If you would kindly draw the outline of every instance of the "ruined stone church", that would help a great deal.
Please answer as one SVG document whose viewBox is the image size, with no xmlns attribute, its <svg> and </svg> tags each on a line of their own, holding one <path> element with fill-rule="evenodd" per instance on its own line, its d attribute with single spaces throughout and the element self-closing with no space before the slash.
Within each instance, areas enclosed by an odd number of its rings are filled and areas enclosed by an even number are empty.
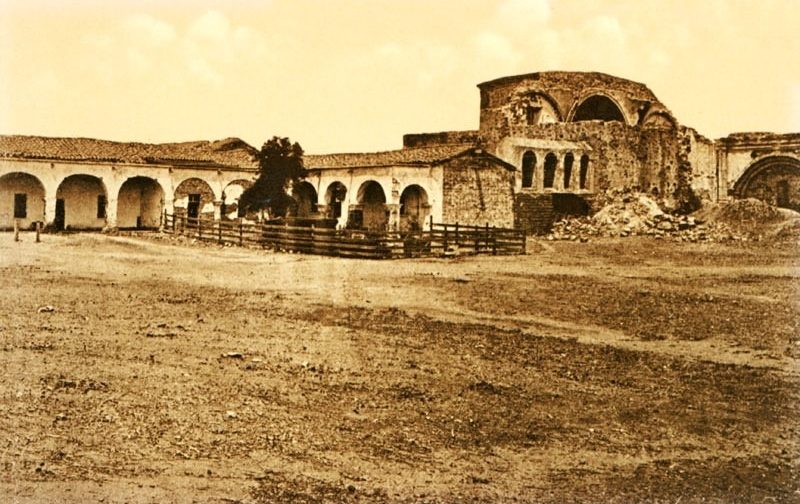
<svg viewBox="0 0 800 504">
<path fill-rule="evenodd" d="M 310 155 L 303 158 L 309 175 L 292 189 L 299 217 L 335 219 L 339 226 L 366 229 L 423 230 L 431 221 L 518 228 L 543 233 L 560 214 L 587 214 L 598 208 L 609 189 L 643 191 L 680 205 L 685 198 L 711 202 L 752 196 L 778 206 L 800 210 L 800 133 L 737 133 L 713 141 L 679 122 L 645 85 L 599 72 L 542 72 L 501 78 L 480 84 L 480 121 L 476 130 L 406 134 L 401 149 L 384 152 Z M 239 139 L 160 144 L 128 143 L 89 139 L 9 135 L 0 137 L 0 229 L 40 222 L 57 229 L 158 228 L 164 212 L 229 220 L 242 216 L 236 200 L 257 175 L 256 149 Z"/>
</svg>

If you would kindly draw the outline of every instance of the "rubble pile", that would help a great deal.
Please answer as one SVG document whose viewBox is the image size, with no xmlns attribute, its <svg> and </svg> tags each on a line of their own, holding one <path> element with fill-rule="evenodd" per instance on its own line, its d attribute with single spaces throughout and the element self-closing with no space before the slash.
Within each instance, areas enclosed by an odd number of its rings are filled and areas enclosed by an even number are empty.
<svg viewBox="0 0 800 504">
<path fill-rule="evenodd" d="M 624 194 L 616 196 L 612 201 L 591 217 L 566 218 L 554 224 L 548 240 L 575 240 L 586 241 L 592 237 L 602 237 L 653 236 L 657 239 L 668 239 L 678 241 L 715 241 L 748 240 L 749 236 L 740 232 L 725 222 L 707 219 L 699 215 L 675 215 L 664 212 L 656 201 L 643 194 Z"/>
</svg>

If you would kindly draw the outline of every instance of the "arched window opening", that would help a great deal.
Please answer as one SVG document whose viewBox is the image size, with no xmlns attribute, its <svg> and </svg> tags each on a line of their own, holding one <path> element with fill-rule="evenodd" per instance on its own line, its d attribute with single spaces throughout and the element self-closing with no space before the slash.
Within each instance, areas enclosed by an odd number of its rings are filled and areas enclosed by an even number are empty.
<svg viewBox="0 0 800 504">
<path fill-rule="evenodd" d="M 534 177 L 536 161 L 536 157 L 534 153 L 530 151 L 526 151 L 522 158 L 522 188 L 529 188 L 533 186 Z"/>
<path fill-rule="evenodd" d="M 351 212 L 350 217 L 349 227 L 361 228 L 369 230 L 385 230 L 388 222 L 388 211 L 386 207 L 386 197 L 382 187 L 377 181 L 367 181 L 358 189 L 358 203 L 360 207 L 360 212 Z"/>
<path fill-rule="evenodd" d="M 605 121 L 612 121 L 625 122 L 623 114 L 617 105 L 608 97 L 601 95 L 596 95 L 588 98 L 579 105 L 573 117 L 573 122 L 598 120 Z"/>
<path fill-rule="evenodd" d="M 564 160 L 564 174 L 563 183 L 564 189 L 569 189 L 571 180 L 572 170 L 574 162 L 574 155 L 571 153 L 567 153 Z"/>
<path fill-rule="evenodd" d="M 588 172 L 589 162 L 589 156 L 584 154 L 580 160 L 579 183 L 579 189 L 586 189 L 587 187 Z"/>
<path fill-rule="evenodd" d="M 554 184 L 557 161 L 557 158 L 555 154 L 551 152 L 545 157 L 544 170 L 543 184 L 545 189 L 552 189 Z"/>
</svg>

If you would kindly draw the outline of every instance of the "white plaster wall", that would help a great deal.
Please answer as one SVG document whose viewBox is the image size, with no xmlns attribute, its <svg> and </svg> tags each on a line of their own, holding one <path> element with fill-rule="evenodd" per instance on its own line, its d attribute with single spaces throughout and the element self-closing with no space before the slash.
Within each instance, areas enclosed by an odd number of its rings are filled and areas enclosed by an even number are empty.
<svg viewBox="0 0 800 504">
<path fill-rule="evenodd" d="M 59 187 L 56 197 L 64 200 L 65 219 L 64 224 L 67 229 L 102 229 L 106 224 L 106 218 L 97 218 L 98 204 L 98 196 L 107 194 L 100 179 L 89 176 L 80 175 L 66 178 Z"/>
<path fill-rule="evenodd" d="M 156 227 L 160 226 L 163 201 L 163 191 L 157 183 L 151 179 L 140 178 L 126 182 L 121 187 L 117 201 L 117 226 L 122 228 L 135 227 L 137 223 L 137 218 L 141 217 L 141 226 L 146 227 Z"/>
<path fill-rule="evenodd" d="M 14 174 L 10 174 L 0 179 L 0 228 L 12 228 L 14 224 L 14 206 L 15 194 L 22 193 L 27 195 L 26 217 L 19 219 L 20 228 L 27 229 L 36 221 L 44 221 L 45 197 L 44 189 L 40 181 L 31 175 L 18 176 Z"/>
</svg>

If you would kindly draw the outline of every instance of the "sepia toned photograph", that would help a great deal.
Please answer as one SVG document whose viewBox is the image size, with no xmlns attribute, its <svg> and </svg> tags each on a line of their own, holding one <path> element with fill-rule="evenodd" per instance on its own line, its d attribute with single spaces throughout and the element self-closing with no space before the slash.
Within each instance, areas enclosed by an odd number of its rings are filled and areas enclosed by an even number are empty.
<svg viewBox="0 0 800 504">
<path fill-rule="evenodd" d="M 591 504 L 800 503 L 800 0 L 0 0 L 0 503 L 19 504 L 334 504 L 587 503 Z"/>
</svg>

